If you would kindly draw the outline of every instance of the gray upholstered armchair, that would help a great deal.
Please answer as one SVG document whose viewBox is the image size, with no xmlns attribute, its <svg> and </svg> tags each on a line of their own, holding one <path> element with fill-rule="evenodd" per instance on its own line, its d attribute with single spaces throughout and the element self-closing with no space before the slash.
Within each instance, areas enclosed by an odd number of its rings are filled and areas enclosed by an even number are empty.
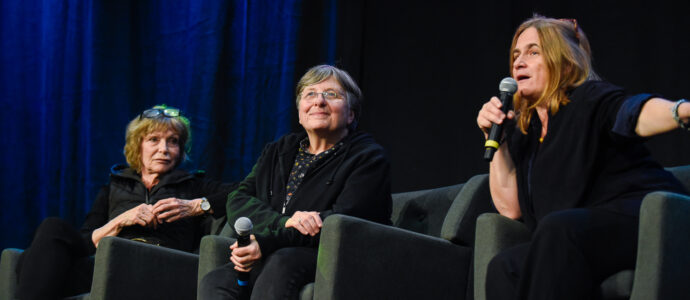
<svg viewBox="0 0 690 300">
<path fill-rule="evenodd" d="M 0 259 L 0 300 L 10 300 L 14 299 L 17 279 L 15 271 L 19 258 L 23 250 L 13 248 L 3 249 Z"/>
<path fill-rule="evenodd" d="M 459 230 L 462 226 L 474 226 L 476 213 L 490 208 L 487 175 L 479 175 L 470 179 L 468 183 L 428 190 L 393 194 L 393 227 L 343 215 L 332 215 L 324 220 L 319 247 L 315 282 L 304 287 L 301 292 L 300 299 L 465 299 L 468 292 L 472 250 L 470 245 L 459 245 L 465 240 L 474 241 L 474 236 L 463 236 L 464 232 Z M 234 240 L 217 236 L 207 236 L 202 240 L 200 256 L 199 279 L 213 268 L 228 262 L 228 248 Z"/>
<path fill-rule="evenodd" d="M 90 293 L 67 298 L 68 299 L 196 299 L 197 275 L 199 255 L 168 248 L 156 246 L 115 237 L 106 237 L 101 240 L 97 249 L 95 256 L 89 259 L 95 259 L 95 265 L 92 285 Z M 0 300 L 14 300 L 17 280 L 15 271 L 18 260 L 22 250 L 16 249 L 4 249 L 0 262 Z M 221 218 L 209 224 L 210 232 L 216 233 L 221 224 L 224 224 L 225 218 Z"/>
<path fill-rule="evenodd" d="M 635 270 L 624 270 L 606 279 L 600 287 L 601 299 L 681 299 L 690 295 L 690 254 L 690 233 L 690 197 L 666 192 L 655 192 L 647 195 L 643 201 L 640 213 L 640 226 L 636 266 Z M 483 214 L 477 219 L 474 266 L 474 293 L 477 300 L 485 300 L 485 284 L 487 267 L 491 259 L 501 250 L 530 240 L 531 233 L 523 224 L 497 214 Z M 690 166 L 682 166 L 668 169 L 690 190 Z"/>
</svg>

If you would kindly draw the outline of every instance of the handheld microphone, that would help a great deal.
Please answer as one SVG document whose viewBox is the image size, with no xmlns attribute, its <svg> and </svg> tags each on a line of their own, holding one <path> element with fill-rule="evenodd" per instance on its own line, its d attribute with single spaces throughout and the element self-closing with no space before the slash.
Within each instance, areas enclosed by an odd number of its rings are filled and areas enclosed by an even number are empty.
<svg viewBox="0 0 690 300">
<path fill-rule="evenodd" d="M 251 232 L 253 225 L 250 219 L 246 217 L 241 217 L 236 220 L 234 227 L 237 234 L 237 239 L 238 247 L 244 247 L 250 244 L 250 238 Z M 237 282 L 240 288 L 245 287 L 249 285 L 249 272 L 238 272 Z"/>
<path fill-rule="evenodd" d="M 499 97 L 502 104 L 502 113 L 507 114 L 512 105 L 513 95 L 517 90 L 518 86 L 516 81 L 512 77 L 507 77 L 502 79 L 499 85 Z M 499 141 L 503 130 L 503 124 L 493 124 L 490 130 L 489 136 L 485 143 L 484 161 L 491 162 L 495 153 L 500 145 Z"/>
</svg>

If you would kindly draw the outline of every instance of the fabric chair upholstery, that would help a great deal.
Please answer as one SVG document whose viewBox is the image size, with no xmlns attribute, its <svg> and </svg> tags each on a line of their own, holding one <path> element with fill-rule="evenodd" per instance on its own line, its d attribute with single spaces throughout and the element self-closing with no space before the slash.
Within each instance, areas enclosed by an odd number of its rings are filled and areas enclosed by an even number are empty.
<svg viewBox="0 0 690 300">
<path fill-rule="evenodd" d="M 461 229 L 465 224 L 475 225 L 473 214 L 479 207 L 483 209 L 489 205 L 475 205 L 489 202 L 488 179 L 487 175 L 476 175 L 465 184 L 423 191 L 394 194 L 393 227 L 379 224 L 352 217 L 339 215 L 330 217 L 325 221 L 319 247 L 316 278 L 314 284 L 314 299 L 373 299 L 377 298 L 396 299 L 471 299 L 468 289 L 472 252 L 472 248 L 464 244 L 467 238 Z M 420 219 L 429 221 L 428 226 L 407 226 Z M 409 213 L 411 207 L 429 209 L 423 213 Z M 442 220 L 440 232 L 435 229 L 440 220 Z M 414 218 L 421 215 L 435 217 L 423 218 Z M 441 206 L 437 201 L 446 204 Z"/>
<path fill-rule="evenodd" d="M 116 237 L 106 237 L 101 240 L 97 250 L 93 281 L 89 299 L 93 300 L 100 299 L 194 299 L 196 295 L 196 274 L 198 267 L 198 255 L 173 249 L 133 241 Z"/>
<path fill-rule="evenodd" d="M 462 218 L 470 211 L 485 209 L 483 205 L 475 206 L 471 202 L 490 203 L 487 175 L 479 175 L 470 179 L 467 183 L 434 189 L 393 194 L 392 221 L 394 226 L 388 226 L 345 215 L 332 215 L 324 220 L 319 247 L 315 282 L 307 285 L 301 290 L 300 299 L 370 299 L 375 298 L 398 299 L 465 299 L 468 292 L 467 285 L 471 262 L 471 247 L 459 245 L 468 240 L 473 243 L 473 230 L 469 239 L 458 229 L 468 223 L 474 227 L 474 217 Z M 225 236 L 208 236 L 202 239 L 200 254 L 199 278 L 228 261 L 228 247 L 235 241 L 228 237 L 230 230 L 226 224 Z"/>
<path fill-rule="evenodd" d="M 90 293 L 63 298 L 67 300 L 88 299 L 98 300 L 103 299 L 196 299 L 198 262 L 199 256 L 195 254 L 133 241 L 116 237 L 107 237 L 100 240 L 95 257 L 95 265 L 92 285 Z M 15 299 L 17 280 L 15 271 L 19 257 L 23 250 L 10 248 L 3 250 L 0 262 L 0 300 L 6 300 Z M 207 218 L 205 226 L 207 233 L 219 233 L 225 222 L 225 217 L 217 219 Z"/>
<path fill-rule="evenodd" d="M 0 300 L 9 300 L 14 299 L 17 285 L 16 267 L 20 256 L 23 250 L 13 248 L 3 249 L 0 259 Z"/>
<path fill-rule="evenodd" d="M 690 294 L 687 271 L 690 267 L 690 256 L 686 254 L 690 249 L 690 237 L 687 233 L 690 228 L 690 197 L 668 192 L 654 192 L 645 196 L 641 205 L 637 257 L 635 270 L 624 270 L 611 276 L 603 281 L 598 292 L 601 299 L 678 299 Z M 474 292 L 476 300 L 486 300 L 485 291 L 486 272 L 490 260 L 500 251 L 514 245 L 529 241 L 532 234 L 523 223 L 496 214 L 484 214 L 477 219 L 474 266 Z M 690 191 L 690 165 L 667 169 Z"/>
</svg>

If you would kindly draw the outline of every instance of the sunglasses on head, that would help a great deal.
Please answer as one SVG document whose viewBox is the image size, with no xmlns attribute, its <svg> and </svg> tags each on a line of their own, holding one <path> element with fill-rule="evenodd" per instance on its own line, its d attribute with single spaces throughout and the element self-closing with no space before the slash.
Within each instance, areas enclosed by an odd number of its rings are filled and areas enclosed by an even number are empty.
<svg viewBox="0 0 690 300">
<path fill-rule="evenodd" d="M 140 118 L 154 118 L 162 116 L 167 117 L 176 117 L 180 116 L 180 110 L 176 108 L 168 107 L 163 108 L 159 108 L 153 107 L 155 108 L 148 109 L 146 110 L 141 113 Z"/>
</svg>

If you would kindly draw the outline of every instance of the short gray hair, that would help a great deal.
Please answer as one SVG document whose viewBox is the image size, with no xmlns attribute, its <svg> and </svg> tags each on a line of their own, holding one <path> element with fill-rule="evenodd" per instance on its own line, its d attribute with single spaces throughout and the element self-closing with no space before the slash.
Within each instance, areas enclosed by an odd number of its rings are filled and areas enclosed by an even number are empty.
<svg viewBox="0 0 690 300">
<path fill-rule="evenodd" d="M 351 130 L 355 130 L 361 114 L 361 104 L 363 96 L 361 90 L 356 83 L 346 71 L 330 65 L 318 65 L 311 68 L 302 76 L 297 85 L 296 90 L 296 104 L 298 108 L 302 93 L 307 86 L 319 83 L 326 80 L 331 77 L 335 78 L 337 81 L 345 91 L 349 107 L 353 111 L 354 117 L 354 121 L 347 127 Z"/>
</svg>

